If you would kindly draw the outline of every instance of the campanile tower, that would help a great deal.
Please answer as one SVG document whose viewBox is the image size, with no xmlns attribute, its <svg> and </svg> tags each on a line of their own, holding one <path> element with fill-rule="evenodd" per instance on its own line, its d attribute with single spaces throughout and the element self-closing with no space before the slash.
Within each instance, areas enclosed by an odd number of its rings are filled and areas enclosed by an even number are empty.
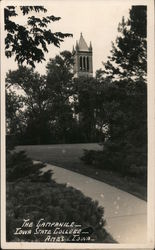
<svg viewBox="0 0 155 250">
<path fill-rule="evenodd" d="M 84 39 L 82 33 L 81 34 L 79 42 L 77 40 L 75 48 L 73 46 L 74 64 L 74 76 L 77 77 L 84 76 L 88 77 L 92 77 L 93 75 L 93 62 L 92 57 L 93 53 L 91 41 L 89 46 L 88 48 L 87 44 Z"/>
</svg>

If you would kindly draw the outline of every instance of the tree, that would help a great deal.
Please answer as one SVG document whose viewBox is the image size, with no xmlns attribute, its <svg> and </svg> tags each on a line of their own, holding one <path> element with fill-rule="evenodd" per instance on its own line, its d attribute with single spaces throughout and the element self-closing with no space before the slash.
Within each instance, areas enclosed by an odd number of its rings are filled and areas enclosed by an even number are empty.
<svg viewBox="0 0 155 250">
<path fill-rule="evenodd" d="M 55 97 L 63 99 L 64 102 L 67 102 L 72 94 L 73 85 L 72 81 L 73 73 L 73 65 L 74 61 L 71 52 L 67 51 L 64 51 L 59 54 L 61 55 L 56 55 L 56 57 L 52 59 L 50 59 L 46 67 L 47 71 L 46 73 L 47 75 L 47 84 L 51 92 L 52 91 L 54 92 L 52 93 L 56 96 Z"/>
<path fill-rule="evenodd" d="M 131 79 L 135 80 L 138 79 L 142 79 L 146 80 L 147 65 L 146 60 L 147 47 L 146 44 L 146 6 L 132 6 L 129 19 L 126 22 L 123 16 L 122 23 L 119 24 L 118 30 L 120 34 L 117 38 L 115 43 L 112 44 L 111 56 L 108 57 L 108 61 L 104 64 L 105 69 L 104 70 L 104 76 L 107 76 L 112 79 L 117 80 L 121 79 L 122 80 Z"/>
<path fill-rule="evenodd" d="M 25 129 L 25 117 L 23 111 L 23 100 L 22 96 L 17 95 L 16 92 L 10 89 L 6 89 L 6 123 L 7 141 L 7 147 L 8 149 L 12 149 L 13 145 L 17 142 L 17 138 L 18 136 L 23 134 Z"/>
<path fill-rule="evenodd" d="M 87 142 L 92 142 L 96 141 L 101 140 L 101 136 L 103 135 L 102 130 L 98 121 L 98 108 L 100 85 L 98 81 L 92 77 L 78 77 L 80 78 L 75 78 L 74 83 L 75 92 L 74 93 L 74 111 L 75 113 L 78 117 L 79 122 L 78 123 L 80 131 L 79 136 L 80 137 L 81 136 L 82 141 Z"/>
<path fill-rule="evenodd" d="M 43 76 L 36 72 L 32 68 L 28 68 L 24 66 L 20 66 L 18 70 L 8 72 L 6 80 L 8 89 L 14 87 L 18 88 L 24 92 L 24 96 L 22 98 L 22 103 L 24 107 L 23 112 L 25 119 L 25 132 L 20 139 L 20 143 L 31 143 L 35 144 L 46 143 L 50 143 L 67 142 L 73 139 L 73 128 L 75 125 L 75 120 L 73 117 L 72 103 L 70 102 L 70 98 L 73 92 L 72 75 L 72 67 L 73 63 L 72 54 L 67 51 L 62 51 L 61 54 L 50 60 L 47 66 L 47 74 Z"/>
<path fill-rule="evenodd" d="M 51 107 L 49 103 L 49 94 L 47 90 L 46 83 L 46 77 L 41 75 L 33 70 L 28 68 L 24 66 L 20 66 L 18 70 L 8 72 L 6 80 L 8 88 L 13 86 L 23 91 L 24 95 L 19 98 L 22 98 L 22 102 L 23 108 L 22 113 L 25 118 L 25 129 L 23 134 L 20 134 L 20 143 L 35 143 L 37 144 L 45 141 L 50 138 L 49 125 L 49 114 L 51 110 Z"/>
<path fill-rule="evenodd" d="M 103 152 L 94 153 L 94 160 L 92 157 L 92 151 L 85 156 L 88 160 L 91 154 L 92 161 L 97 163 L 99 167 L 115 170 L 125 175 L 131 175 L 136 176 L 146 183 L 147 150 L 147 103 L 146 68 L 147 64 L 146 57 L 146 6 L 133 6 L 130 11 L 130 16 L 129 20 L 125 22 L 124 17 L 122 22 L 119 26 L 119 30 L 121 34 L 116 40 L 116 44 L 113 45 L 112 53 L 105 65 L 105 69 L 97 71 L 96 78 L 99 83 L 98 96 L 97 121 L 101 124 L 106 127 L 105 134 L 105 140 L 103 143 Z"/>
<path fill-rule="evenodd" d="M 130 18 L 125 22 L 123 17 L 122 22 L 119 26 L 119 31 L 122 35 L 118 36 L 116 40 L 116 47 L 113 43 L 112 55 L 111 56 L 105 65 L 105 71 L 108 75 L 108 80 L 110 76 L 110 80 L 114 82 L 113 91 L 113 98 L 117 103 L 117 108 L 114 113 L 111 113 L 111 117 L 109 121 L 110 135 L 110 140 L 116 139 L 119 140 L 125 140 L 129 143 L 133 145 L 133 148 L 140 147 L 146 148 L 147 122 L 147 98 L 146 75 L 147 71 L 146 36 L 146 6 L 132 6 L 130 13 Z M 117 78 L 117 82 L 113 81 Z"/>
<path fill-rule="evenodd" d="M 29 16 L 32 11 L 37 13 L 41 12 L 45 13 L 48 11 L 42 6 L 22 6 L 18 7 L 12 6 L 8 6 L 4 9 L 5 23 L 5 29 L 7 33 L 5 40 L 5 53 L 7 57 L 15 56 L 15 59 L 20 67 L 24 63 L 33 67 L 35 67 L 35 62 L 41 62 L 45 60 L 44 53 L 48 51 L 47 45 L 53 44 L 58 47 L 60 46 L 61 42 L 63 42 L 65 37 L 73 36 L 71 34 L 58 32 L 53 33 L 47 26 L 52 22 L 59 21 L 61 17 L 56 17 L 53 15 L 40 18 L 33 16 L 35 15 Z M 24 115 L 29 118 L 30 137 L 31 137 L 32 131 L 36 134 L 36 138 L 39 132 L 35 133 L 36 131 L 40 131 L 41 125 L 42 123 L 42 131 L 48 131 L 47 126 L 43 125 L 47 124 L 47 119 L 42 119 L 40 124 L 35 120 L 30 118 L 32 113 L 39 114 L 43 113 L 46 117 L 45 107 L 41 107 L 46 105 L 47 98 L 44 96 L 48 95 L 45 89 L 44 78 L 36 74 L 36 75 L 30 70 L 24 68 L 19 68 L 19 70 L 13 72 L 9 72 L 7 79 L 8 80 L 10 75 L 10 84 L 17 85 L 24 90 L 27 96 L 23 102 L 27 107 L 27 115 L 24 110 Z M 26 15 L 28 16 L 26 26 L 21 25 L 14 21 L 19 12 L 24 16 Z M 12 103 L 12 107 L 17 106 L 17 98 L 14 91 L 11 95 L 7 90 L 7 102 Z M 7 112 L 7 116 L 9 121 L 8 124 L 9 129 L 8 130 L 10 134 L 12 130 L 11 127 L 17 127 L 18 122 L 15 123 L 13 119 L 9 119 L 9 112 Z M 13 133 L 17 134 L 17 130 L 15 128 Z M 34 105 L 34 100 L 39 106 Z M 46 138 L 45 133 L 42 137 Z M 32 76 L 32 80 L 28 76 Z M 29 120 L 26 120 L 27 125 Z M 17 82 L 14 82 L 16 78 Z M 40 86 L 38 84 L 40 80 Z M 36 97 L 39 100 L 35 100 Z M 37 109 L 40 111 L 37 113 Z M 39 141 L 42 139 L 38 139 L 38 143 Z M 43 101 L 43 104 L 40 103 Z"/>
<path fill-rule="evenodd" d="M 44 53 L 48 52 L 47 45 L 53 44 L 59 48 L 61 42 L 63 42 L 65 37 L 73 36 L 68 33 L 57 32 L 53 32 L 48 28 L 48 24 L 52 22 L 59 21 L 61 18 L 53 15 L 40 18 L 34 16 L 30 16 L 30 11 L 41 12 L 45 13 L 48 11 L 42 6 L 20 6 L 19 8 L 22 15 L 28 15 L 27 22 L 25 26 L 19 24 L 12 20 L 18 15 L 17 7 L 13 6 L 7 6 L 4 11 L 5 11 L 5 29 L 7 33 L 5 40 L 5 53 L 7 57 L 11 57 L 15 54 L 15 61 L 21 66 L 25 61 L 29 66 L 35 67 L 35 62 L 41 62 L 45 60 Z"/>
<path fill-rule="evenodd" d="M 68 140 L 73 140 L 73 135 L 72 131 L 75 124 L 75 121 L 73 117 L 73 108 L 72 110 L 73 103 L 71 102 L 71 98 L 73 94 L 73 83 L 72 79 L 73 75 L 73 58 L 71 52 L 67 51 L 62 51 L 59 56 L 58 54 L 55 58 L 51 59 L 47 65 L 47 87 L 51 97 L 53 105 L 52 113 L 53 115 L 52 129 L 58 142 L 68 142 Z"/>
</svg>

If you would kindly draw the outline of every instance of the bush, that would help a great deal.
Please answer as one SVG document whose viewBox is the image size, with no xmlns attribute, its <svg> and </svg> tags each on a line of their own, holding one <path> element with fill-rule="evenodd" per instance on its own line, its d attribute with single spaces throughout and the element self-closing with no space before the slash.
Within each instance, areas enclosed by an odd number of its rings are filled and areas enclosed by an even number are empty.
<svg viewBox="0 0 155 250">
<path fill-rule="evenodd" d="M 79 225 L 84 231 L 87 230 L 90 232 L 93 242 L 115 242 L 104 228 L 105 222 L 103 216 L 104 216 L 104 212 L 103 208 L 99 206 L 97 201 L 92 201 L 92 199 L 84 196 L 81 192 L 71 187 L 68 187 L 63 184 L 57 184 L 51 177 L 52 173 L 49 171 L 41 174 L 40 168 L 44 166 L 43 164 L 35 164 L 26 156 L 24 152 L 17 153 L 8 153 L 7 168 L 7 206 L 6 210 L 7 214 L 6 223 L 7 237 L 7 241 L 21 242 L 24 241 L 32 242 L 34 241 L 43 242 L 47 236 L 40 234 L 34 234 L 37 222 L 42 218 L 47 222 L 74 222 Z M 28 235 L 15 235 L 16 228 L 20 228 L 23 222 L 23 219 L 30 219 L 33 223 L 32 234 Z M 72 240 L 73 235 L 67 236 L 65 234 L 65 241 L 68 241 Z M 58 234 L 59 238 L 62 234 Z"/>
<path fill-rule="evenodd" d="M 29 158 L 27 156 L 25 152 L 24 151 L 16 152 L 12 152 L 8 151 L 7 153 L 6 170 L 7 181 L 14 181 L 18 179 L 23 178 L 27 176 L 31 176 L 39 174 L 39 169 L 43 168 L 45 165 L 41 163 L 35 164 L 33 164 L 33 161 Z"/>
<path fill-rule="evenodd" d="M 7 196 L 8 201 L 7 206 L 7 241 L 44 241 L 46 235 L 35 235 L 33 234 L 29 236 L 18 235 L 18 237 L 14 235 L 15 229 L 20 227 L 22 223 L 23 218 L 28 219 L 28 218 L 36 224 L 39 219 L 44 218 L 47 223 L 47 221 L 54 222 L 72 222 L 74 221 L 83 228 L 91 227 L 94 232 L 92 238 L 97 242 L 106 242 L 107 234 L 104 228 L 105 222 L 103 219 L 104 212 L 102 207 L 99 207 L 97 202 L 92 201 L 91 198 L 85 197 L 81 192 L 70 187 L 66 187 L 65 185 L 57 184 L 52 182 L 50 183 L 33 183 L 28 180 L 24 180 L 17 183 L 11 183 L 8 185 Z"/>
<path fill-rule="evenodd" d="M 115 144 L 115 143 L 107 141 L 104 145 L 103 151 L 88 150 L 84 150 L 84 154 L 81 158 L 84 162 L 84 163 L 98 168 L 101 169 L 109 171 L 113 171 L 117 172 L 123 176 L 130 176 L 136 178 L 138 178 L 142 183 L 146 185 L 147 181 L 147 174 L 146 149 L 141 147 L 137 148 L 133 147 L 132 145 L 120 143 Z"/>
</svg>

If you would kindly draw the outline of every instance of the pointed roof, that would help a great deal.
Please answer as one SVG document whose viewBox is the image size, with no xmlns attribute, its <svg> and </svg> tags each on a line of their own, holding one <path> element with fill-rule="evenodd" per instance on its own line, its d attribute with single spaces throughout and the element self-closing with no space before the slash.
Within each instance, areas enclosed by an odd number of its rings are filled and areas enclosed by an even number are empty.
<svg viewBox="0 0 155 250">
<path fill-rule="evenodd" d="M 90 44 L 89 49 L 92 50 L 92 44 L 90 40 Z"/>
<path fill-rule="evenodd" d="M 81 32 L 81 34 L 79 42 L 78 46 L 79 44 L 79 51 L 89 51 L 89 49 L 83 37 L 83 36 Z"/>
</svg>

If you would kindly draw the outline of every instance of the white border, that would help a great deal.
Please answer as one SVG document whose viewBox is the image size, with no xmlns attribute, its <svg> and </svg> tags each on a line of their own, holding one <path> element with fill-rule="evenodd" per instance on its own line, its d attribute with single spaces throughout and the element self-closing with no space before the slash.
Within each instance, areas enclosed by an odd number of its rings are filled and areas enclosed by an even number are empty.
<svg viewBox="0 0 155 250">
<path fill-rule="evenodd" d="M 5 195 L 6 191 L 5 184 L 5 77 L 4 66 L 2 62 L 1 65 L 1 245 L 2 249 L 97 249 L 150 249 L 150 250 L 155 248 L 155 182 L 155 163 L 154 159 L 155 139 L 155 110 L 154 112 L 155 104 L 155 95 L 154 72 L 155 63 L 154 60 L 155 55 L 154 52 L 154 31 L 155 27 L 154 22 L 154 0 L 95 0 L 98 1 L 104 1 L 108 4 L 122 4 L 127 1 L 133 5 L 147 5 L 147 24 L 148 46 L 148 208 L 148 219 L 147 223 L 148 243 L 144 244 L 100 244 L 88 243 L 82 244 L 70 243 L 28 243 L 22 242 L 18 243 L 6 242 L 5 236 L 6 234 L 5 223 L 6 225 L 5 217 L 6 219 L 6 206 Z M 28 0 L 22 1 L 2 0 L 1 5 L 1 62 L 5 56 L 4 49 L 4 25 L 3 10 L 4 6 L 9 5 L 24 5 L 24 3 L 27 5 L 42 5 L 51 4 L 50 0 L 42 1 L 44 0 L 33 1 Z M 59 4 L 64 0 L 57 0 Z M 69 0 L 72 1 L 83 1 L 81 0 Z M 96 1 L 94 0 L 84 0 L 87 1 Z"/>
<path fill-rule="evenodd" d="M 148 223 L 147 227 L 148 231 L 147 230 L 148 236 L 148 241 L 153 243 L 155 248 L 155 150 L 154 152 L 155 146 L 155 110 L 154 112 L 155 106 L 155 53 L 155 19 L 154 21 L 155 14 L 155 10 L 154 1 L 152 1 L 152 6 L 151 3 L 148 7 L 147 29 L 148 43 L 147 49 L 148 53 L 148 190 L 147 188 L 148 196 Z"/>
</svg>

